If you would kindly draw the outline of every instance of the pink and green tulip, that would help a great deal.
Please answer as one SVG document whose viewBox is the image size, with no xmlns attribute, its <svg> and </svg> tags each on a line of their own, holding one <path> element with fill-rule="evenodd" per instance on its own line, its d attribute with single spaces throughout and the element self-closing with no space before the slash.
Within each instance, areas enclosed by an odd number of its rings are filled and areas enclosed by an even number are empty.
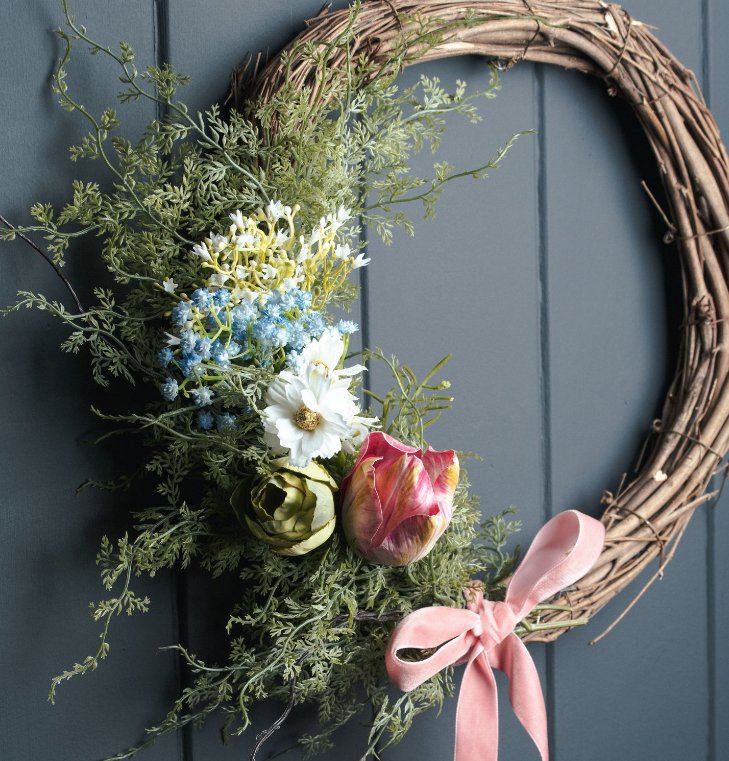
<svg viewBox="0 0 729 761">
<path fill-rule="evenodd" d="M 442 451 L 428 450 L 424 453 L 418 448 L 410 447 L 381 432 L 373 432 L 367 436 L 352 470 L 342 482 L 342 522 L 348 542 L 357 553 L 371 562 L 392 566 L 405 566 L 425 556 L 445 530 L 452 517 L 454 493 L 459 479 L 459 463 L 454 450 Z"/>
</svg>

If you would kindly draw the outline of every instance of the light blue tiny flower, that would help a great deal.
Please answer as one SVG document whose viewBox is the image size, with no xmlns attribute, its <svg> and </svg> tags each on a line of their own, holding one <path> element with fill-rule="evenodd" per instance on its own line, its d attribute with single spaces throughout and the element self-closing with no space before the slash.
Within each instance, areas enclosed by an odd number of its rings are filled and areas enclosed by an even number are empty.
<svg viewBox="0 0 729 761">
<path fill-rule="evenodd" d="M 173 351 L 168 345 L 159 351 L 157 357 L 158 364 L 163 368 L 166 368 L 172 360 L 174 355 Z"/>
<path fill-rule="evenodd" d="M 194 351 L 197 338 L 196 334 L 191 330 L 185 330 L 180 333 L 180 349 L 184 354 L 188 354 Z"/>
<path fill-rule="evenodd" d="M 208 308 L 212 299 L 210 292 L 204 288 L 197 288 L 192 294 L 192 301 L 197 308 L 202 310 Z"/>
<path fill-rule="evenodd" d="M 355 322 L 347 320 L 340 320 L 336 326 L 339 333 L 345 335 L 349 335 L 354 333 L 359 330 L 359 326 Z"/>
<path fill-rule="evenodd" d="M 290 351 L 287 355 L 285 365 L 286 363 L 286 367 L 292 370 L 297 373 L 302 369 L 303 365 L 303 359 L 300 351 Z"/>
<path fill-rule="evenodd" d="M 310 342 L 311 338 L 309 334 L 305 329 L 301 321 L 294 321 L 288 327 L 288 346 L 295 351 L 299 351 Z"/>
<path fill-rule="evenodd" d="M 312 296 L 311 292 L 304 290 L 300 290 L 295 293 L 296 305 L 301 309 L 307 309 L 311 306 L 312 302 Z"/>
<path fill-rule="evenodd" d="M 217 340 L 211 344 L 211 360 L 221 367 L 227 369 L 230 365 L 230 358 L 229 353 L 224 344 L 221 341 Z"/>
<path fill-rule="evenodd" d="M 173 323 L 177 325 L 182 326 L 192 318 L 191 307 L 190 303 L 185 301 L 181 301 L 173 307 L 171 315 Z"/>
<path fill-rule="evenodd" d="M 280 320 L 283 316 L 284 311 L 280 303 L 272 303 L 269 301 L 266 305 L 263 310 L 265 315 L 272 320 L 276 321 Z"/>
<path fill-rule="evenodd" d="M 210 388 L 204 386 L 197 389 L 193 389 L 191 392 L 197 406 L 202 407 L 212 404 L 214 394 Z"/>
<path fill-rule="evenodd" d="M 206 337 L 198 337 L 195 342 L 194 349 L 195 354 L 199 355 L 202 361 L 203 360 L 209 359 L 211 355 L 211 340 Z"/>
<path fill-rule="evenodd" d="M 199 379 L 202 374 L 203 370 L 200 364 L 201 360 L 199 356 L 194 354 L 190 354 L 182 359 L 178 364 L 182 373 L 189 379 Z"/>
<path fill-rule="evenodd" d="M 254 320 L 258 317 L 258 312 L 255 306 L 246 302 L 247 303 L 242 303 L 231 310 L 231 319 L 235 322 L 239 322 L 247 324 Z"/>
<path fill-rule="evenodd" d="M 196 421 L 199 428 L 203 430 L 210 430 L 214 427 L 215 423 L 215 419 L 212 413 L 206 410 L 202 410 L 197 413 L 196 417 Z"/>
<path fill-rule="evenodd" d="M 236 418 L 232 414 L 228 413 L 224 413 L 217 416 L 216 422 L 216 426 L 219 432 L 223 432 L 230 431 L 235 428 Z"/>
<path fill-rule="evenodd" d="M 234 357 L 240 354 L 242 350 L 242 348 L 239 344 L 234 341 L 230 341 L 228 345 L 227 350 L 229 357 Z"/>
<path fill-rule="evenodd" d="M 321 314 L 315 311 L 307 314 L 304 321 L 307 331 L 317 338 L 320 337 L 326 328 L 326 324 Z"/>
<path fill-rule="evenodd" d="M 279 300 L 280 304 L 284 311 L 290 311 L 298 306 L 297 299 L 297 290 L 293 290 L 282 294 Z"/>
<path fill-rule="evenodd" d="M 230 293 L 227 289 L 223 288 L 219 288 L 213 295 L 213 301 L 216 306 L 221 307 L 225 306 L 229 301 L 231 297 Z"/>
<path fill-rule="evenodd" d="M 160 385 L 160 391 L 163 398 L 168 401 L 173 401 L 178 396 L 179 388 L 177 381 L 173 378 L 169 377 Z"/>
</svg>

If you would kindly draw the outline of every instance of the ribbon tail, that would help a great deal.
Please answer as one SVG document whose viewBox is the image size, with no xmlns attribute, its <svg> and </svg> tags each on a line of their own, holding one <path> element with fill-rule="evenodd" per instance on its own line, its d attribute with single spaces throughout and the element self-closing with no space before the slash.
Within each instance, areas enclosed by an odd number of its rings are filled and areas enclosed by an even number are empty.
<svg viewBox="0 0 729 761">
<path fill-rule="evenodd" d="M 456 716 L 456 732 L 454 761 L 498 761 L 498 699 L 495 677 L 485 655 L 482 653 L 469 661 L 464 673 L 461 685 Z"/>
<path fill-rule="evenodd" d="M 540 680 L 535 664 L 525 645 L 517 635 L 512 633 L 498 647 L 497 657 L 493 659 L 492 664 L 504 672 L 509 680 L 509 697 L 514 712 L 538 749 L 542 760 L 548 761 L 548 730 L 547 715 Z"/>
</svg>

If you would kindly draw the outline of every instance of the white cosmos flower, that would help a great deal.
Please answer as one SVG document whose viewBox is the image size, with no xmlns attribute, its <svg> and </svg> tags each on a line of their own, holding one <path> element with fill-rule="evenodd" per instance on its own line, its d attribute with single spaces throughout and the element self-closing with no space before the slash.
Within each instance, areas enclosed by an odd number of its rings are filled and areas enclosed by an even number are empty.
<svg viewBox="0 0 729 761">
<path fill-rule="evenodd" d="M 276 452 L 288 452 L 289 462 L 296 467 L 306 467 L 314 457 L 328 459 L 341 450 L 343 440 L 349 439 L 352 433 L 351 424 L 355 417 L 357 408 L 353 395 L 336 378 L 317 371 L 315 367 L 309 366 L 303 373 L 296 375 L 284 369 L 270 385 L 265 398 L 267 405 L 263 413 L 266 443 Z"/>
<path fill-rule="evenodd" d="M 344 343 L 340 335 L 337 331 L 329 329 L 325 331 L 319 339 L 315 339 L 305 346 L 301 353 L 301 358 L 303 363 L 335 381 L 359 373 L 366 369 L 363 365 L 357 365 L 347 368 L 338 368 L 343 356 L 345 349 Z M 350 381 L 346 380 L 346 387 Z"/>
</svg>

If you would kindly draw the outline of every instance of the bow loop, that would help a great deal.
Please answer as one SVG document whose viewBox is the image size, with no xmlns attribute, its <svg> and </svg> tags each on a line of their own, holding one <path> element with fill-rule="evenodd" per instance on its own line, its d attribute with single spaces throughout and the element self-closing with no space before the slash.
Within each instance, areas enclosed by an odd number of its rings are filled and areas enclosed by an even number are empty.
<svg viewBox="0 0 729 761">
<path fill-rule="evenodd" d="M 508 586 L 504 602 L 485 600 L 479 587 L 464 589 L 467 609 L 436 607 L 422 609 L 408 615 L 394 630 L 386 651 L 386 666 L 391 680 L 405 692 L 413 689 L 446 667 L 467 663 L 460 693 L 456 721 L 455 761 L 498 761 L 498 704 L 492 667 L 503 670 L 509 678 L 509 694 L 513 709 L 539 750 L 542 761 L 548 761 L 547 719 L 537 671 L 527 649 L 514 632 L 515 626 L 539 603 L 548 599 L 561 589 L 572 584 L 589 571 L 599 556 L 604 542 L 604 528 L 600 522 L 575 511 L 567 511 L 550 520 L 539 532 Z M 434 653 L 419 661 L 404 660 L 398 655 L 403 649 L 436 649 Z"/>
</svg>

